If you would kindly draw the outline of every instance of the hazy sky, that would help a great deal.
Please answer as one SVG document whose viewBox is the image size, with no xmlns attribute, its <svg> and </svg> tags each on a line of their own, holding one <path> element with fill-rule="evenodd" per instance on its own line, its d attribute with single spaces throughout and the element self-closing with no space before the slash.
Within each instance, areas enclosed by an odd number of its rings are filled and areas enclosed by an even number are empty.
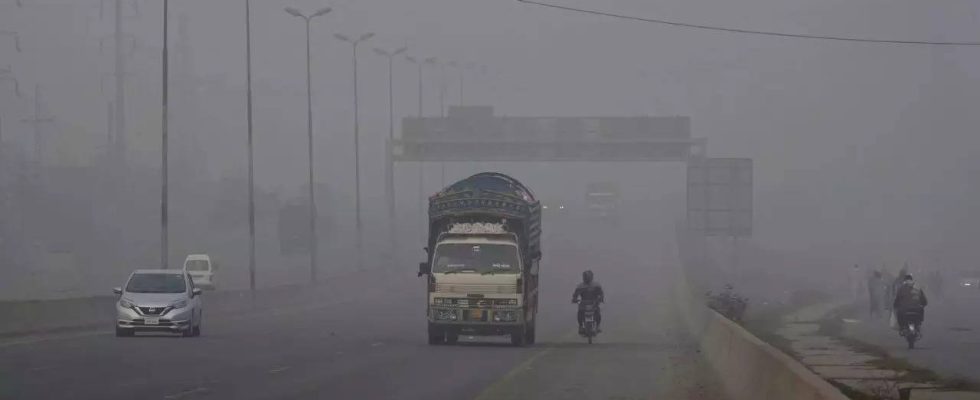
<svg viewBox="0 0 980 400">
<path fill-rule="evenodd" d="M 839 231 L 873 231 L 886 223 L 919 225 L 929 205 L 909 199 L 932 186 L 904 182 L 909 173 L 919 171 L 921 181 L 943 176 L 960 161 L 933 162 L 940 153 L 977 150 L 971 130 L 972 98 L 946 95 L 956 88 L 977 90 L 978 48 L 958 48 L 941 51 L 925 46 L 856 44 L 741 35 L 673 28 L 549 10 L 508 0 L 346 0 L 337 2 L 253 0 L 254 76 L 258 86 L 285 90 L 279 94 L 256 90 L 257 184 L 296 191 L 305 178 L 305 72 L 302 22 L 281 10 L 288 5 L 308 12 L 329 4 L 335 11 L 315 21 L 312 30 L 318 172 L 323 180 L 344 188 L 351 187 L 352 140 L 351 47 L 332 38 L 333 33 L 377 33 L 360 51 L 362 140 L 366 179 L 380 182 L 382 141 L 387 132 L 386 63 L 370 48 L 408 46 L 411 55 L 487 65 L 488 75 L 467 72 L 464 93 L 466 103 L 490 104 L 506 115 L 690 115 L 696 137 L 708 137 L 710 155 L 755 158 L 759 235 L 784 245 L 807 246 L 810 241 L 840 240 Z M 23 9 L 6 0 L 0 6 L 0 28 L 19 31 L 26 51 L 17 55 L 9 44 L 0 40 L 0 65 L 10 64 L 26 89 L 41 81 L 47 109 L 59 119 L 49 133 L 70 144 L 57 158 L 71 158 L 74 149 L 96 147 L 103 136 L 111 82 L 102 96 L 99 82 L 112 71 L 111 45 L 100 56 L 98 39 L 112 32 L 111 12 L 101 21 L 97 0 L 25 0 Z M 972 40 L 980 37 L 974 5 L 970 1 L 662 0 L 553 0 L 560 4 L 645 16 L 750 29 L 911 40 Z M 243 2 L 239 0 L 171 0 L 172 46 L 178 39 L 178 21 L 186 15 L 186 44 L 194 54 L 191 64 L 174 70 L 222 81 L 228 91 L 204 91 L 194 107 L 201 120 L 190 127 L 174 114 L 175 139 L 191 135 L 205 151 L 212 176 L 244 173 L 244 103 L 239 90 L 244 82 Z M 140 1 L 139 16 L 125 19 L 141 50 L 131 60 L 128 115 L 135 158 L 152 166 L 159 144 L 159 58 L 160 1 Z M 417 69 L 400 59 L 396 63 L 396 114 L 415 114 Z M 425 114 L 438 113 L 437 69 L 425 70 Z M 915 146 L 915 130 L 944 135 L 930 156 L 909 153 Z M 29 111 L 28 105 L 0 92 L 5 117 L 16 119 Z M 447 68 L 448 104 L 458 104 L 457 71 Z M 630 168 L 619 176 L 626 181 L 650 181 L 643 169 Z M 27 138 L 25 126 L 6 123 L 11 137 Z M 365 188 L 368 198 L 380 198 L 380 184 Z M 899 173 L 902 158 L 917 166 Z M 944 114 L 932 112 L 955 104 L 962 106 Z M 853 215 L 870 216 L 877 218 L 857 224 Z M 189 100 L 184 93 L 173 93 L 175 103 Z M 887 198 L 889 206 L 868 206 Z"/>
</svg>

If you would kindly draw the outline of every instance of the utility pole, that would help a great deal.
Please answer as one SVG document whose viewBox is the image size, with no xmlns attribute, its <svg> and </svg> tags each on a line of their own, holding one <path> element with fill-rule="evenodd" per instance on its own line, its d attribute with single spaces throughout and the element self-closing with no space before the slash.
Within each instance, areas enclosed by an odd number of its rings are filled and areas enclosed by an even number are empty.
<svg viewBox="0 0 980 400">
<path fill-rule="evenodd" d="M 408 47 L 402 47 L 390 52 L 376 48 L 373 50 L 378 54 L 386 57 L 388 62 L 389 126 L 389 136 L 386 142 L 385 150 L 386 170 L 386 199 L 389 221 L 388 226 L 390 247 L 392 252 L 390 261 L 394 261 L 394 254 L 398 251 L 396 230 L 397 220 L 395 204 L 394 171 L 394 166 L 391 152 L 394 139 L 393 87 L 393 61 L 394 57 L 406 51 Z"/>
<path fill-rule="evenodd" d="M 250 22 L 250 0 L 245 0 L 245 19 L 246 53 L 246 76 L 247 86 L 246 95 L 247 117 L 247 140 L 248 162 L 248 189 L 249 207 L 248 211 L 249 229 L 249 287 L 252 294 L 253 305 L 256 285 L 255 278 L 256 269 L 255 250 L 255 213 L 254 190 L 254 175 L 253 126 L 252 78 L 251 73 L 251 45 Z"/>
<path fill-rule="evenodd" d="M 168 134 L 168 87 L 169 73 L 168 34 L 168 22 L 169 0 L 163 0 L 162 80 L 162 107 L 161 166 L 161 268 L 167 269 L 169 265 L 169 240 L 168 191 L 168 149 L 169 145 Z M 117 5 L 117 18 L 119 18 L 121 8 Z"/>
<path fill-rule="evenodd" d="M 110 100 L 107 104 L 107 117 L 106 130 L 107 128 L 106 137 L 106 148 L 107 154 L 111 154 L 111 150 L 113 141 L 113 127 L 114 115 L 113 104 Z"/>
<path fill-rule="evenodd" d="M 115 126 L 114 131 L 114 144 L 111 150 L 113 154 L 112 161 L 118 163 L 117 168 L 123 168 L 125 164 L 126 143 L 125 110 L 126 61 L 126 55 L 124 51 L 123 10 L 123 5 L 122 0 L 115 0 L 114 22 L 115 28 L 114 36 L 115 58 L 114 76 L 115 80 L 114 120 Z"/>
<path fill-rule="evenodd" d="M 308 17 L 295 8 L 288 7 L 284 10 L 289 14 L 304 19 L 306 30 L 306 49 L 307 93 L 308 111 L 307 115 L 308 129 L 308 150 L 309 172 L 309 192 L 310 214 L 309 228 L 310 230 L 310 275 L 311 283 L 315 283 L 317 279 L 317 271 L 318 239 L 316 225 L 316 220 L 318 217 L 315 200 L 314 189 L 313 129 L 312 118 L 311 62 L 310 49 L 310 26 L 312 19 L 326 14 L 331 12 L 331 8 L 327 7 L 319 10 Z"/>
<path fill-rule="evenodd" d="M 418 65 L 418 112 L 417 116 L 421 124 L 423 116 L 423 65 L 435 65 L 437 61 L 436 57 L 431 57 L 423 59 L 409 56 L 405 59 Z M 424 190 L 424 161 L 418 161 L 418 185 L 420 216 L 420 227 L 426 227 L 426 198 Z M 419 229 L 424 241 L 425 235 L 424 229 Z"/>
<path fill-rule="evenodd" d="M 357 266 L 358 271 L 363 268 L 363 232 L 361 211 L 360 188 L 359 138 L 358 74 L 357 61 L 357 48 L 360 43 L 373 37 L 375 33 L 363 33 L 356 40 L 341 34 L 335 34 L 334 37 L 339 40 L 346 42 L 352 45 L 353 55 L 353 78 L 354 122 L 354 128 L 355 188 L 355 211 Z"/>
<path fill-rule="evenodd" d="M 53 122 L 54 118 L 49 116 L 47 117 L 41 117 L 40 85 L 35 83 L 34 94 L 34 118 L 21 120 L 23 122 L 33 124 L 34 140 L 34 161 L 37 165 L 38 171 L 42 165 L 42 141 L 40 129 L 41 124 L 47 122 Z"/>
</svg>

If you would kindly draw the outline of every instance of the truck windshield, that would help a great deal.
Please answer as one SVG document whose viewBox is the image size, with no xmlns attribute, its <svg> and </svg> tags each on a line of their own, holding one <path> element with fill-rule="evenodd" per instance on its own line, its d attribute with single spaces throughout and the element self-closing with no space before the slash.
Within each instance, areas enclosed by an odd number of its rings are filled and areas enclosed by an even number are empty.
<svg viewBox="0 0 980 400">
<path fill-rule="evenodd" d="M 481 244 L 447 243 L 437 245 L 434 257 L 435 263 L 433 272 L 439 273 L 460 272 L 493 273 L 518 273 L 520 269 L 517 247 L 513 245 L 501 244 Z"/>
</svg>

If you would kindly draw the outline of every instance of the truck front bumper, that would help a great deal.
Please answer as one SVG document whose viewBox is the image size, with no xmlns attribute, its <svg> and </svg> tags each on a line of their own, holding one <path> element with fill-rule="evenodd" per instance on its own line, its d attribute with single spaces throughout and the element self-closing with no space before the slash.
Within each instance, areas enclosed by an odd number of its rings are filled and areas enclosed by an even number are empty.
<svg viewBox="0 0 980 400">
<path fill-rule="evenodd" d="M 482 309 L 460 308 L 433 308 L 429 310 L 428 320 L 430 329 L 476 335 L 505 335 L 520 331 L 524 325 L 524 312 L 520 309 Z"/>
</svg>

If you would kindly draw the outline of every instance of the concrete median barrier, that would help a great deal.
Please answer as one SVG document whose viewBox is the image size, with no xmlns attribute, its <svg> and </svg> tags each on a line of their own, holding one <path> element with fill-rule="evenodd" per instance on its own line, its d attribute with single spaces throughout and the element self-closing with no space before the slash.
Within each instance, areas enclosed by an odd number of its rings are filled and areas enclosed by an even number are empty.
<svg viewBox="0 0 980 400">
<path fill-rule="evenodd" d="M 844 394 L 801 364 L 779 350 L 762 341 L 740 326 L 706 306 L 703 297 L 699 298 L 693 293 L 700 293 L 687 277 L 682 267 L 675 276 L 674 301 L 689 330 L 694 337 L 699 339 L 703 355 L 720 379 L 729 397 L 734 400 L 849 400 Z"/>
</svg>

